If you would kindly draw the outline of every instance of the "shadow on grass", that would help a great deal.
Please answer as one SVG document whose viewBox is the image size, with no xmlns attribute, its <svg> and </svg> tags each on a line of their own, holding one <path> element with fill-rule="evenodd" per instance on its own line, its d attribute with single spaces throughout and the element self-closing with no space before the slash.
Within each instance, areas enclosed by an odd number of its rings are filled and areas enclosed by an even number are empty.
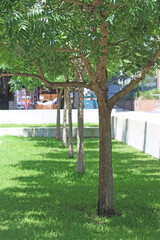
<svg viewBox="0 0 160 240">
<path fill-rule="evenodd" d="M 160 232 L 160 218 L 159 191 L 158 187 L 160 175 L 158 175 L 159 166 L 154 158 L 151 158 L 139 152 L 138 153 L 118 142 L 113 142 L 114 190 L 115 188 L 115 205 L 117 210 L 123 212 L 121 217 L 109 219 L 99 218 L 96 215 L 98 192 L 98 139 L 85 139 L 85 147 L 86 173 L 83 177 L 76 174 L 76 159 L 67 159 L 67 149 L 61 149 L 61 142 L 55 142 L 55 139 L 44 139 L 32 138 L 26 140 L 25 144 L 32 142 L 35 151 L 28 160 L 24 160 L 10 166 L 17 172 L 11 180 L 19 182 L 16 187 L 7 187 L 0 192 L 0 239 L 9 240 L 9 239 L 20 240 L 25 239 L 29 240 L 36 239 L 62 239 L 66 240 L 73 239 L 98 239 L 102 240 L 111 239 L 157 239 Z M 44 153 L 41 160 L 37 160 L 43 151 Z M 17 174 L 20 170 L 23 174 Z"/>
<path fill-rule="evenodd" d="M 86 222 L 88 214 L 96 210 L 96 205 L 97 185 L 93 190 L 92 183 L 88 184 L 84 176 L 77 176 L 75 172 L 75 167 L 72 161 L 67 163 L 63 161 L 59 162 L 53 161 L 33 161 L 29 161 L 21 162 L 19 166 L 17 165 L 13 166 L 17 169 L 19 167 L 23 170 L 38 172 L 35 176 L 19 177 L 12 179 L 14 180 L 18 180 L 19 186 L 1 191 L 0 200 L 1 205 L 0 208 L 2 222 L 1 223 L 2 228 L 0 234 L 0 239 L 12 239 L 12 235 L 14 235 L 14 239 L 50 239 L 58 237 L 60 239 L 78 239 L 77 236 L 81 239 L 87 239 L 86 235 L 90 240 L 92 235 L 83 225 Z M 95 199 L 94 204 L 90 200 L 88 199 Z"/>
</svg>

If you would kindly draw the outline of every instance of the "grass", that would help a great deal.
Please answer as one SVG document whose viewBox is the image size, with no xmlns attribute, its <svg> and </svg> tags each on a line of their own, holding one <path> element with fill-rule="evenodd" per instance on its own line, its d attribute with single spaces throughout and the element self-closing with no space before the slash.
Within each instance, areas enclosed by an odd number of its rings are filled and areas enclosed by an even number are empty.
<svg viewBox="0 0 160 240">
<path fill-rule="evenodd" d="M 120 142 L 113 141 L 113 166 L 115 209 L 123 214 L 119 217 L 114 217 L 110 219 L 97 217 L 98 181 L 98 139 L 84 139 L 85 151 L 85 159 L 86 173 L 82 176 L 76 175 L 76 153 L 74 159 L 68 159 L 67 149 L 61 147 L 61 142 L 57 142 L 54 138 L 25 138 L 6 136 L 0 138 L 0 239 L 5 240 L 49 240 L 53 239 L 66 240 L 156 240 L 160 239 L 160 164 L 159 160 L 132 148 Z"/>
<path fill-rule="evenodd" d="M 27 127 L 56 127 L 56 122 L 54 125 L 54 123 L 52 124 L 0 124 L 0 128 L 12 128 Z M 98 127 L 99 125 L 100 124 L 92 123 L 84 123 L 84 127 Z M 77 127 L 77 123 L 73 123 L 73 127 Z M 61 123 L 61 127 L 63 126 Z M 67 125 L 68 127 L 68 124 Z"/>
</svg>

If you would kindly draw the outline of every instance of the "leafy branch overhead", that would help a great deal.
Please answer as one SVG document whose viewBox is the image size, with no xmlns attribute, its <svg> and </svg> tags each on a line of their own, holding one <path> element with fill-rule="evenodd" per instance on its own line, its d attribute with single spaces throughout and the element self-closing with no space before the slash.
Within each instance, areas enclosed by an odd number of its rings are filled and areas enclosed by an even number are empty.
<svg viewBox="0 0 160 240">
<path fill-rule="evenodd" d="M 8 4 L 3 0 L 1 4 L 5 6 L 2 10 L 3 32 L 1 34 L 1 50 L 2 62 L 6 57 L 14 72 L 17 67 L 13 68 L 14 63 L 13 58 L 28 61 L 28 65 L 32 65 L 32 62 L 36 60 L 37 64 L 40 65 L 44 72 L 53 77 L 67 71 L 68 67 L 66 63 L 67 58 L 73 58 L 82 57 L 87 59 L 96 74 L 99 66 L 99 62 L 103 62 L 109 72 L 110 61 L 118 66 L 117 69 L 122 69 L 124 73 L 129 71 L 135 74 L 144 66 L 148 59 L 152 57 L 159 44 L 158 40 L 159 28 L 158 3 L 154 1 L 105 1 L 97 0 L 91 1 L 65 0 L 63 1 L 38 1 L 35 3 L 32 1 L 20 1 L 25 4 L 16 4 L 16 2 Z M 6 11 L 7 7 L 11 10 L 10 14 Z M 61 53 L 60 58 L 56 53 Z M 107 57 L 107 61 L 104 61 L 105 57 Z M 10 49 L 11 53 L 7 54 Z"/>
</svg>

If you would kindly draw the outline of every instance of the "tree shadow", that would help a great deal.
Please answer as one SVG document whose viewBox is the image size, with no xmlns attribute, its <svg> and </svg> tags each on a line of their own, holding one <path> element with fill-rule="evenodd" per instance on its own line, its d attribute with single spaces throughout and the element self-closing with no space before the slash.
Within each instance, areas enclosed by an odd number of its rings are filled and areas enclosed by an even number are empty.
<svg viewBox="0 0 160 240">
<path fill-rule="evenodd" d="M 75 171 L 75 167 L 72 160 L 68 162 L 64 161 L 57 162 L 55 161 L 23 161 L 18 164 L 11 166 L 16 169 L 20 169 L 26 171 L 33 171 L 35 174 L 28 176 L 22 176 L 11 179 L 14 181 L 18 181 L 19 185 L 13 188 L 8 188 L 1 191 L 0 199 L 1 207 L 0 205 L 1 219 L 0 224 L 1 226 L 0 239 L 12 239 L 10 235 L 14 234 L 14 239 L 35 239 L 35 232 L 38 233 L 39 239 L 51 239 L 47 236 L 51 235 L 53 238 L 54 235 L 63 239 L 69 239 L 69 235 L 76 232 L 75 231 L 74 227 L 77 227 L 78 234 L 80 234 L 82 240 L 84 232 L 85 231 L 90 239 L 90 234 L 83 225 L 79 224 L 88 212 L 93 211 L 93 206 L 89 201 L 89 199 L 95 199 L 97 187 L 93 190 L 92 185 L 92 180 L 89 184 L 83 175 L 78 177 Z M 74 226 L 71 226 L 73 221 L 74 220 Z M 95 205 L 94 209 L 96 209 Z"/>
</svg>

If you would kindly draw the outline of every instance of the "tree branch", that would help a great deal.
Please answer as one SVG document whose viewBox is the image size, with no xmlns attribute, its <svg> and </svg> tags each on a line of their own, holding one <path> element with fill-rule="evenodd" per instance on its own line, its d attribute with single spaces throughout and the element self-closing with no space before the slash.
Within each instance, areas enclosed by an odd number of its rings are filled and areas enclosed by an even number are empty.
<svg viewBox="0 0 160 240">
<path fill-rule="evenodd" d="M 107 45 L 110 46 L 120 46 L 122 42 L 123 43 L 127 41 L 129 40 L 127 39 L 123 39 L 125 40 L 120 40 L 115 43 L 109 43 L 109 41 Z"/>
<path fill-rule="evenodd" d="M 49 82 L 44 84 L 46 84 L 46 86 L 49 86 L 53 88 L 63 88 L 70 87 L 68 88 L 77 87 L 82 87 L 90 89 L 92 89 L 92 84 L 88 82 L 89 83 L 81 82 Z"/>
<path fill-rule="evenodd" d="M 77 56 L 77 57 L 68 58 L 67 60 L 63 60 L 66 61 L 70 61 L 78 59 L 81 59 L 81 56 Z"/>
<path fill-rule="evenodd" d="M 44 76 L 42 69 L 38 66 L 36 66 L 39 72 L 41 77 L 41 81 L 47 86 L 53 88 L 62 88 L 71 87 L 69 88 L 74 87 L 83 87 L 91 89 L 92 87 L 91 83 L 87 83 L 81 82 L 82 83 L 74 82 L 51 82 L 47 80 Z"/>
<path fill-rule="evenodd" d="M 103 3 L 103 2 L 107 2 L 104 0 L 93 0 L 93 1 L 89 6 L 90 11 L 94 11 L 95 7 L 96 7 Z M 110 5 L 108 4 L 106 3 L 106 5 Z"/>
<path fill-rule="evenodd" d="M 92 84 L 90 82 L 86 83 L 82 82 L 53 82 L 48 81 L 46 78 L 42 78 L 41 76 L 34 74 L 18 73 L 0 73 L 0 78 L 3 77 L 21 76 L 24 77 L 30 77 L 38 79 L 42 82 L 47 86 L 53 88 L 60 88 L 71 87 L 69 88 L 74 87 L 82 87 L 90 89 L 92 89 Z"/>
<path fill-rule="evenodd" d="M 78 53 L 78 50 L 77 49 L 63 48 L 59 48 L 61 49 L 57 49 L 56 52 L 61 52 L 74 53 Z"/>
<path fill-rule="evenodd" d="M 30 77 L 35 78 L 40 80 L 41 82 L 41 76 L 34 74 L 19 73 L 0 73 L 0 78 L 3 77 L 11 77 L 15 76 Z"/>
<path fill-rule="evenodd" d="M 95 8 L 103 3 L 107 4 L 105 5 L 109 7 L 110 7 L 111 4 L 112 8 L 111 10 L 113 10 L 117 8 L 121 7 L 125 5 L 127 5 L 127 3 L 125 2 L 118 4 L 114 4 L 106 3 L 106 0 L 94 0 L 89 4 L 85 4 L 87 3 L 77 0 L 63 0 L 61 1 L 62 3 L 67 2 L 72 4 L 76 4 L 83 8 L 87 9 L 90 12 L 95 10 Z M 105 14 L 104 12 L 104 16 L 106 16 L 108 14 L 108 10 Z"/>
<path fill-rule="evenodd" d="M 95 74 L 90 62 L 88 58 L 84 55 L 82 55 L 82 59 L 84 63 L 85 67 L 86 68 L 88 72 L 90 77 L 93 84 L 96 83 L 97 77 L 96 79 L 96 74 Z"/>
<path fill-rule="evenodd" d="M 43 73 L 42 69 L 38 66 L 36 64 L 36 67 L 38 70 L 40 74 L 41 78 L 41 79 L 45 79 L 44 73 Z M 47 79 L 46 78 L 46 80 L 47 80 Z"/>
<path fill-rule="evenodd" d="M 120 91 L 114 95 L 114 96 L 110 98 L 109 103 L 112 108 L 116 103 L 118 101 L 132 90 L 145 76 L 145 75 L 155 63 L 156 61 L 160 56 L 160 48 L 159 48 L 152 58 L 149 60 L 140 73 L 136 75 L 132 81 L 125 87 Z"/>
<path fill-rule="evenodd" d="M 75 65 L 74 61 L 71 61 L 72 64 L 74 68 L 75 72 L 77 76 L 77 78 L 79 78 L 79 74 L 78 67 Z"/>
<path fill-rule="evenodd" d="M 63 2 L 70 2 L 70 3 L 79 5 L 79 6 L 84 8 L 91 12 L 92 11 L 94 11 L 95 7 L 98 6 L 104 2 L 107 2 L 104 0 L 95 0 L 89 4 L 87 4 L 84 2 L 83 2 L 76 0 L 63 0 Z M 110 5 L 108 4 L 106 3 L 106 5 Z"/>
<path fill-rule="evenodd" d="M 62 1 L 71 3 L 76 4 L 87 9 L 89 9 L 89 5 L 83 2 L 76 0 L 64 0 Z"/>
<path fill-rule="evenodd" d="M 93 0 L 93 1 L 90 5 L 90 7 L 94 7 L 99 5 L 103 3 L 103 2 L 107 2 L 105 0 Z M 107 3 L 105 4 L 108 5 Z"/>
<path fill-rule="evenodd" d="M 101 36 L 100 43 L 100 47 L 102 55 L 97 58 L 99 58 L 99 62 L 97 64 L 97 70 L 96 75 L 98 79 L 101 79 L 100 86 L 101 84 L 101 89 L 106 89 L 106 83 L 107 79 L 106 72 L 107 58 L 106 56 L 107 52 L 108 36 L 108 26 L 106 22 L 105 22 L 101 24 L 100 29 Z M 102 17 L 103 19 L 103 16 Z"/>
<path fill-rule="evenodd" d="M 123 2 L 119 3 L 115 4 L 117 3 L 109 3 L 105 5 L 108 6 L 108 7 L 107 11 L 103 13 L 103 16 L 104 18 L 107 17 L 108 14 L 115 10 L 124 6 L 126 6 L 130 3 L 126 2 Z"/>
</svg>

